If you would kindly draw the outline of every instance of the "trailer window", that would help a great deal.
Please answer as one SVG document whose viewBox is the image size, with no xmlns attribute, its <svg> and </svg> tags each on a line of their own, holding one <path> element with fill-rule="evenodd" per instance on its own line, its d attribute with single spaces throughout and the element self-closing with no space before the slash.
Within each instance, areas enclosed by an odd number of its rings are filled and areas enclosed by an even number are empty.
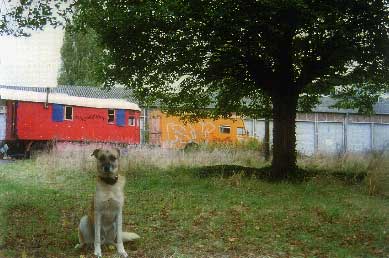
<svg viewBox="0 0 389 258">
<path fill-rule="evenodd" d="M 71 106 L 65 106 L 65 120 L 73 120 L 73 107 Z"/>
<path fill-rule="evenodd" d="M 114 123 L 115 115 L 115 110 L 113 109 L 108 109 L 108 123 L 112 124 Z"/>
<path fill-rule="evenodd" d="M 135 126 L 136 121 L 134 116 L 129 116 L 128 123 L 129 126 Z"/>
<path fill-rule="evenodd" d="M 246 129 L 242 127 L 238 127 L 237 130 L 237 135 L 245 135 L 246 134 L 245 130 Z"/>
<path fill-rule="evenodd" d="M 223 125 L 219 127 L 220 133 L 226 134 L 230 134 L 230 130 L 231 130 L 230 126 L 225 126 Z"/>
</svg>

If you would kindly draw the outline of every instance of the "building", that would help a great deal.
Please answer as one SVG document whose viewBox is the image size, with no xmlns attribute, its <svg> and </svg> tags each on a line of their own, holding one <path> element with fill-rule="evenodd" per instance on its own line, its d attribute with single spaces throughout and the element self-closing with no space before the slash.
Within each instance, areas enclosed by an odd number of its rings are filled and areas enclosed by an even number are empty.
<svg viewBox="0 0 389 258">
<path fill-rule="evenodd" d="M 337 102 L 333 99 L 325 97 L 321 99 L 321 103 L 315 107 L 311 113 L 297 113 L 296 124 L 297 151 L 303 154 L 310 155 L 319 153 L 330 154 L 336 154 L 346 152 L 359 152 L 380 151 L 389 149 L 389 102 L 384 99 L 380 99 L 374 106 L 374 115 L 368 116 L 358 114 L 357 110 L 353 109 L 338 109 L 330 107 Z M 245 118 L 245 127 L 249 134 L 257 139 L 262 140 L 264 136 L 264 132 L 265 124 L 263 119 L 253 119 Z M 272 122 L 270 122 L 270 139 L 272 139 Z"/>
</svg>

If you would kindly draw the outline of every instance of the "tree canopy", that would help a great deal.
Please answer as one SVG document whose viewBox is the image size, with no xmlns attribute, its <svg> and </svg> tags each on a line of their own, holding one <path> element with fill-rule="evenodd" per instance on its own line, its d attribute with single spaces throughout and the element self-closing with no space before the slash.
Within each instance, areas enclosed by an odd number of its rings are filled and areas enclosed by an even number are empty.
<svg viewBox="0 0 389 258">
<path fill-rule="evenodd" d="M 320 94 L 331 92 L 350 99 L 364 100 L 386 89 L 388 76 L 388 28 L 388 2 L 384 0 L 225 0 L 137 0 L 131 1 L 99 0 L 93 1 L 79 0 L 74 2 L 77 11 L 74 15 L 73 26 L 79 29 L 91 28 L 97 33 L 104 52 L 102 74 L 107 85 L 118 83 L 131 87 L 139 98 L 148 101 L 158 100 L 171 112 L 186 115 L 190 114 L 205 115 L 204 107 L 213 106 L 212 114 L 227 115 L 234 111 L 246 114 L 257 114 L 267 110 L 262 103 L 267 100 L 271 100 L 274 125 L 272 175 L 276 179 L 290 178 L 296 170 L 295 120 L 298 101 L 302 107 L 310 107 Z M 182 84 L 172 83 L 183 77 Z"/>
<path fill-rule="evenodd" d="M 179 103 L 189 97 L 193 103 L 194 94 L 200 105 L 216 100 L 222 110 L 227 106 L 233 106 L 246 97 L 253 97 L 259 90 L 270 95 L 279 88 L 294 88 L 299 92 L 311 95 L 334 86 L 363 83 L 377 84 L 385 81 L 387 73 L 387 6 L 384 1 L 304 1 L 300 0 L 284 1 L 177 1 L 167 0 L 165 1 L 133 1 L 129 3 L 120 1 L 79 2 L 80 11 L 77 15 L 77 21 L 84 26 L 92 27 L 100 35 L 105 47 L 109 50 L 107 57 L 106 75 L 111 83 L 119 82 L 134 88 L 141 88 L 143 95 L 168 93 L 170 101 L 175 94 Z M 193 80 L 179 88 L 170 89 L 171 83 L 184 75 L 190 75 Z M 146 84 L 149 90 L 144 90 Z"/>
<path fill-rule="evenodd" d="M 111 84 L 118 82 L 133 88 L 141 98 L 161 99 L 172 112 L 184 113 L 199 112 L 205 106 L 214 105 L 213 113 L 225 115 L 232 111 L 245 110 L 250 106 L 260 109 L 263 98 L 270 97 L 272 102 L 274 126 L 273 175 L 277 178 L 288 178 L 296 169 L 295 140 L 295 118 L 298 99 L 303 99 L 307 105 L 319 94 L 330 91 L 336 85 L 340 92 L 347 95 L 351 90 L 341 90 L 341 85 L 364 91 L 360 84 L 367 85 L 366 89 L 374 88 L 375 92 L 385 87 L 388 76 L 388 5 L 387 1 L 335 0 L 305 0 L 249 1 L 245 0 L 183 1 L 177 0 L 127 2 L 115 1 L 79 2 L 80 12 L 76 15 L 77 24 L 93 28 L 100 36 L 105 48 L 109 50 L 106 56 L 105 76 Z M 191 76 L 179 86 L 172 83 L 182 76 Z"/>
</svg>

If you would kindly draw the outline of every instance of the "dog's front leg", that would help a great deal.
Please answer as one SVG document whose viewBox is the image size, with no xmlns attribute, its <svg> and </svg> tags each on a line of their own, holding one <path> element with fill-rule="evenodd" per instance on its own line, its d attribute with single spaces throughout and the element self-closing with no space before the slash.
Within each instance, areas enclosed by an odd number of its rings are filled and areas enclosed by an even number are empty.
<svg viewBox="0 0 389 258">
<path fill-rule="evenodd" d="M 101 246 L 101 213 L 97 211 L 95 211 L 94 214 L 95 223 L 94 224 L 95 233 L 94 246 L 94 253 L 98 258 L 102 257 Z"/>
<path fill-rule="evenodd" d="M 123 245 L 122 232 L 122 208 L 120 208 L 118 212 L 117 219 L 117 250 L 118 254 L 122 257 L 128 257 L 128 255 L 125 250 Z"/>
</svg>

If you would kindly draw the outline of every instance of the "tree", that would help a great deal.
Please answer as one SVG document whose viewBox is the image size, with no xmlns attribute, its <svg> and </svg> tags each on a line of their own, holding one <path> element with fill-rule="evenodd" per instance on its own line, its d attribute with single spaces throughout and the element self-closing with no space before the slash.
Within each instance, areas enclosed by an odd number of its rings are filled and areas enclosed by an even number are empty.
<svg viewBox="0 0 389 258">
<path fill-rule="evenodd" d="M 93 30 L 89 29 L 85 31 L 75 31 L 68 27 L 65 31 L 64 39 L 61 51 L 61 56 L 62 62 L 57 81 L 59 85 L 94 86 L 101 86 L 105 80 L 101 76 L 101 70 L 103 49 L 99 47 L 98 38 L 96 34 Z"/>
<path fill-rule="evenodd" d="M 275 179 L 284 179 L 292 176 L 296 170 L 295 127 L 296 110 L 300 98 L 309 104 L 320 93 L 340 85 L 349 85 L 354 88 L 362 83 L 372 85 L 377 89 L 385 88 L 388 75 L 388 5 L 387 1 L 363 0 L 280 0 L 270 1 L 266 0 L 182 1 L 178 0 L 125 2 L 113 1 L 79 2 L 80 11 L 77 17 L 79 23 L 95 29 L 107 50 L 105 75 L 108 83 L 118 82 L 133 88 L 141 98 L 161 99 L 170 112 L 188 115 L 193 112 L 203 116 L 202 108 L 208 105 L 214 105 L 213 114 L 227 115 L 232 111 L 261 112 L 249 108 L 260 108 L 263 99 L 270 98 L 272 103 L 272 115 L 274 124 L 272 174 Z M 184 75 L 191 76 L 178 87 L 171 83 Z"/>
<path fill-rule="evenodd" d="M 133 89 L 137 96 L 148 101 L 159 100 L 169 112 L 189 116 L 209 115 L 204 107 L 213 105 L 212 114 L 227 116 L 235 110 L 243 114 L 259 115 L 267 110 L 263 101 L 270 98 L 272 105 L 273 129 L 273 145 L 272 178 L 279 179 L 292 178 L 296 171 L 296 151 L 295 120 L 298 104 L 305 108 L 310 107 L 320 93 L 329 92 L 336 86 L 361 91 L 372 89 L 376 92 L 386 88 L 388 76 L 388 2 L 384 0 L 230 0 L 139 0 L 129 1 L 99 0 L 95 1 L 79 0 L 74 3 L 78 11 L 73 24 L 80 28 L 88 27 L 96 31 L 104 48 L 104 67 L 103 74 L 107 85 L 121 83 Z M 179 78 L 183 79 L 182 84 L 172 83 Z M 373 94 L 357 93 L 361 96 L 368 96 Z M 345 90 L 347 96 L 354 90 Z"/>
</svg>

